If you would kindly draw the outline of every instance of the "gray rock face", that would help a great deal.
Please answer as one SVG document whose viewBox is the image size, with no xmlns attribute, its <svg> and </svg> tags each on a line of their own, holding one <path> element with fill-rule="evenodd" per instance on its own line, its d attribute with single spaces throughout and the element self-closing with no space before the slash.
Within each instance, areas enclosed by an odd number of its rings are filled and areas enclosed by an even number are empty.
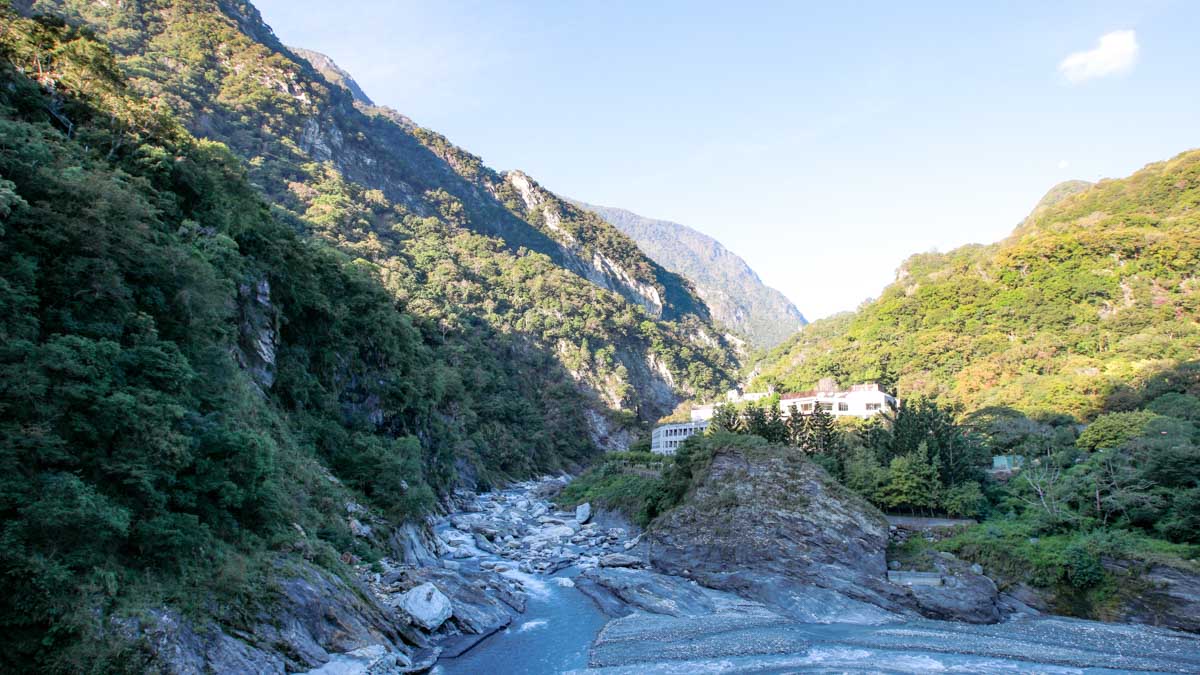
<svg viewBox="0 0 1200 675">
<path fill-rule="evenodd" d="M 912 587 L 888 583 L 886 554 L 889 526 L 877 510 L 828 477 L 820 467 L 797 456 L 794 450 L 760 447 L 717 451 L 707 471 L 685 503 L 660 518 L 649 531 L 649 561 L 656 570 L 692 578 L 707 587 L 735 592 L 742 597 L 759 601 L 795 619 L 810 622 L 886 623 L 919 613 L 928 617 L 983 623 L 999 620 L 996 587 L 988 578 L 972 573 L 962 561 L 939 557 L 944 582 L 935 586 Z"/>
<path fill-rule="evenodd" d="M 600 567 L 613 568 L 620 568 L 639 567 L 643 565 L 642 560 L 633 556 L 621 553 L 613 553 L 602 556 L 599 561 Z"/>
<path fill-rule="evenodd" d="M 834 599 L 857 615 L 874 613 L 879 620 L 887 615 L 858 605 L 865 603 L 891 611 L 903 611 L 903 590 L 886 582 L 886 550 L 888 526 L 880 512 L 830 479 L 818 466 L 798 458 L 792 450 L 753 449 L 718 451 L 691 498 L 656 522 L 648 533 L 650 563 L 659 571 L 693 578 L 706 587 L 733 591 L 811 620 L 813 610 Z M 813 589 L 824 589 L 830 593 L 817 593 L 814 605 Z"/>
<path fill-rule="evenodd" d="M 673 577 L 642 570 L 620 569 L 589 569 L 579 575 L 575 581 L 576 587 L 594 600 L 603 612 L 611 616 L 625 616 L 636 610 L 674 616 L 697 616 L 710 614 L 715 611 L 715 605 L 706 592 L 698 586 L 679 577 Z"/>
<path fill-rule="evenodd" d="M 271 389 L 275 379 L 278 326 L 278 312 L 271 302 L 271 291 L 268 279 L 264 276 L 250 284 L 241 284 L 238 288 L 238 341 L 235 353 L 240 366 L 249 373 L 256 384 L 263 390 Z"/>
<path fill-rule="evenodd" d="M 591 517 L 592 511 L 591 503 L 585 503 L 578 505 L 575 510 L 575 518 L 578 523 L 583 524 L 587 523 Z"/>
<path fill-rule="evenodd" d="M 1190 571 L 1162 565 L 1152 565 L 1139 574 L 1131 575 L 1138 592 L 1122 602 L 1118 610 L 1120 620 L 1146 624 L 1193 632 L 1200 632 L 1200 576 Z M 1129 574 L 1130 564 L 1106 560 L 1105 565 L 1108 570 L 1120 574 Z"/>
<path fill-rule="evenodd" d="M 398 606 L 413 619 L 416 623 L 429 630 L 436 630 L 452 615 L 453 609 L 450 601 L 433 583 L 424 583 L 403 594 L 399 599 Z"/>
<path fill-rule="evenodd" d="M 146 671 L 183 674 L 218 673 L 276 673 L 305 671 L 325 665 L 337 654 L 375 646 L 394 656 L 397 663 L 410 661 L 416 647 L 423 646 L 423 639 L 406 631 L 391 611 L 369 599 L 371 594 L 362 589 L 355 589 L 342 580 L 317 567 L 308 567 L 277 582 L 277 594 L 247 630 L 230 633 L 217 626 L 198 627 L 173 612 L 163 612 L 149 618 L 124 620 L 115 626 L 120 634 L 141 644 L 149 655 Z"/>
</svg>

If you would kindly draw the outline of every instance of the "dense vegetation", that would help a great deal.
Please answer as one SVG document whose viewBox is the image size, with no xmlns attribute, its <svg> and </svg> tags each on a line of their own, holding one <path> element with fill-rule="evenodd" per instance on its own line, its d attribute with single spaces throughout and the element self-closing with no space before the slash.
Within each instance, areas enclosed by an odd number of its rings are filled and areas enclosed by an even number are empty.
<svg viewBox="0 0 1200 675">
<path fill-rule="evenodd" d="M 791 337 L 807 323 L 800 311 L 781 293 L 765 285 L 745 261 L 710 237 L 681 224 L 647 218 L 623 209 L 578 203 L 582 207 L 596 213 L 636 241 L 639 247 L 662 266 L 691 280 L 717 321 L 745 338 L 753 349 L 770 349 Z"/>
<path fill-rule="evenodd" d="M 708 433 L 685 441 L 673 458 L 638 455 L 614 457 L 579 477 L 560 498 L 566 504 L 588 501 L 619 510 L 644 525 L 679 503 L 715 448 L 733 443 L 790 446 L 887 513 L 976 518 L 982 522 L 936 544 L 917 536 L 891 555 L 908 565 L 919 565 L 923 551 L 946 550 L 980 563 L 1003 583 L 1030 583 L 1052 593 L 1059 612 L 1109 619 L 1109 605 L 1140 592 L 1137 577 L 1117 576 L 1102 563 L 1105 558 L 1145 565 L 1164 564 L 1200 571 L 1200 427 L 1200 364 L 1186 364 L 1135 393 L 1134 410 L 1102 415 L 1083 430 L 1066 414 L 1034 420 L 1012 409 L 990 408 L 960 418 L 955 411 L 923 397 L 906 401 L 885 416 L 866 421 L 835 420 L 825 412 L 780 416 L 777 399 L 769 398 L 749 405 L 718 407 Z M 1021 456 L 1025 466 L 1014 473 L 988 471 L 993 455 Z"/>
<path fill-rule="evenodd" d="M 844 384 L 877 378 L 884 358 L 898 374 L 900 396 L 931 395 L 972 410 L 1005 405 L 1030 415 L 1066 413 L 1087 421 L 1102 413 L 1129 409 L 1129 393 L 1160 372 L 1197 357 L 1200 346 L 1200 281 L 1200 150 L 1149 166 L 1126 179 L 1103 181 L 1093 186 L 1076 182 L 1056 189 L 1007 240 L 988 246 L 969 246 L 944 254 L 930 253 L 913 256 L 904 263 L 896 281 L 855 313 L 816 323 L 758 363 L 759 385 L 775 382 L 785 389 L 805 389 L 827 375 Z"/>
<path fill-rule="evenodd" d="M 573 436 L 603 442 L 608 429 L 630 425 L 630 416 L 610 413 L 615 408 L 649 421 L 672 409 L 678 393 L 703 395 L 727 388 L 736 365 L 732 351 L 710 324 L 706 308 L 683 280 L 652 263 L 624 234 L 535 186 L 531 205 L 509 177 L 497 174 L 441 136 L 388 109 L 369 106 L 282 46 L 249 3 L 207 0 L 137 3 L 93 3 L 80 0 L 38 0 L 16 4 L 34 11 L 50 11 L 92 28 L 113 48 L 134 89 L 174 113 L 193 134 L 223 142 L 244 161 L 251 181 L 260 188 L 283 221 L 376 265 L 406 311 L 438 325 L 446 342 L 459 344 L 462 363 L 510 362 L 512 353 L 551 354 L 558 366 L 520 368 L 519 378 L 536 379 L 548 372 L 547 392 L 558 392 L 557 379 L 564 370 L 593 393 L 590 426 L 577 428 Z M 603 255 L 616 271 L 604 274 L 592 265 L 595 255 Z M 349 86 L 331 63 L 322 68 Z M 519 397 L 508 405 L 542 406 Z"/>
<path fill-rule="evenodd" d="M 195 139 L 165 108 L 135 94 L 110 51 L 87 33 L 51 18 L 27 20 L 0 9 L 0 534 L 1 617 L 0 664 L 5 671 L 138 670 L 139 655 L 115 635 L 108 619 L 166 606 L 237 628 L 271 597 L 269 579 L 296 559 L 344 572 L 343 560 L 384 554 L 348 531 L 345 504 L 358 501 L 392 524 L 423 515 L 456 480 L 496 480 L 576 467 L 596 452 L 585 411 L 597 406 L 542 341 L 554 335 L 610 336 L 606 318 L 631 324 L 647 342 L 670 344 L 669 325 L 656 323 L 614 294 L 584 283 L 540 254 L 520 254 L 440 218 L 416 216 L 384 203 L 318 165 L 309 208 L 299 215 L 267 205 L 235 156 L 219 143 Z M 386 227 L 386 240 L 406 242 L 404 255 L 368 261 L 375 238 L 360 229 L 366 218 Z M 500 296 L 512 311 L 478 309 L 495 302 Z M 343 252 L 320 241 L 335 238 Z"/>
</svg>

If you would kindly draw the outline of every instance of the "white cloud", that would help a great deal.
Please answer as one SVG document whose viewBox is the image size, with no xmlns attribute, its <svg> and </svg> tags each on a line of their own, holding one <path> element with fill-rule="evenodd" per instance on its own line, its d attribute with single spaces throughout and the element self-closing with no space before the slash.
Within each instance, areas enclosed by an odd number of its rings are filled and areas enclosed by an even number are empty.
<svg viewBox="0 0 1200 675">
<path fill-rule="evenodd" d="M 1060 160 L 1057 165 L 1059 169 L 1065 169 L 1069 167 L 1069 161 L 1064 159 L 1065 160 Z"/>
<path fill-rule="evenodd" d="M 1139 50 L 1135 30 L 1119 30 L 1102 35 L 1094 49 L 1072 53 L 1059 64 L 1058 69 L 1070 83 L 1076 84 L 1088 80 L 1130 71 L 1136 62 Z"/>
</svg>

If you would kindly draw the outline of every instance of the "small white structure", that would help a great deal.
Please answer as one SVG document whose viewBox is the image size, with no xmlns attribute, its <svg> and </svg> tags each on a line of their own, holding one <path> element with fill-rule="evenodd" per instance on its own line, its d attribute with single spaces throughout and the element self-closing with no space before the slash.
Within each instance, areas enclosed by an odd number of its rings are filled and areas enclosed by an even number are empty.
<svg viewBox="0 0 1200 675">
<path fill-rule="evenodd" d="M 706 420 L 668 424 L 657 427 L 652 431 L 651 450 L 655 454 L 674 455 L 679 445 L 688 438 L 704 431 L 710 423 Z"/>
</svg>

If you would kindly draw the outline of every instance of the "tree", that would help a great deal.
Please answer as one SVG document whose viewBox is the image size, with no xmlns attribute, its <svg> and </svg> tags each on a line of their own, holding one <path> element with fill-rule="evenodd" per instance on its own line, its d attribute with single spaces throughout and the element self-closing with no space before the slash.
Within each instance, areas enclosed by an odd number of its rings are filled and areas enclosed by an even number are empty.
<svg viewBox="0 0 1200 675">
<path fill-rule="evenodd" d="M 880 490 L 888 481 L 888 471 L 879 462 L 874 452 L 864 447 L 858 447 L 851 451 L 847 456 L 844 462 L 844 481 L 846 486 L 873 503 L 882 504 Z"/>
<path fill-rule="evenodd" d="M 757 434 L 775 444 L 786 445 L 790 435 L 787 423 L 783 418 L 780 408 L 776 403 L 770 404 L 765 413 L 765 417 L 764 426 L 761 433 Z"/>
<path fill-rule="evenodd" d="M 721 431 L 732 433 L 741 433 L 744 428 L 739 412 L 735 406 L 731 404 L 723 404 L 715 407 L 710 423 L 709 428 L 712 432 Z"/>
<path fill-rule="evenodd" d="M 819 402 L 814 404 L 814 410 L 807 418 L 807 452 L 819 454 L 832 454 L 841 448 L 841 438 L 834 418 L 828 411 L 824 410 Z"/>
<path fill-rule="evenodd" d="M 953 410 L 942 406 L 927 398 L 919 398 L 912 401 L 903 401 L 893 416 L 892 441 L 888 456 L 893 457 L 911 453 L 921 445 L 925 445 L 931 459 L 937 464 L 941 478 L 948 487 L 967 480 L 974 480 L 979 477 L 982 465 L 987 462 L 987 453 L 980 443 L 968 436 L 962 428 L 955 423 Z"/>
<path fill-rule="evenodd" d="M 1082 432 L 1077 441 L 1078 448 L 1088 451 L 1094 451 L 1101 448 L 1116 448 L 1143 434 L 1148 424 L 1159 415 L 1148 411 L 1110 413 L 1099 417 Z"/>
<path fill-rule="evenodd" d="M 926 445 L 922 442 L 914 452 L 894 458 L 890 463 L 888 481 L 881 490 L 881 501 L 890 508 L 901 508 L 911 511 L 921 511 L 928 512 L 938 505 L 938 495 L 940 484 L 937 467 L 930 461 Z"/>
<path fill-rule="evenodd" d="M 808 437 L 807 416 L 801 413 L 795 404 L 789 406 L 789 414 L 786 422 L 788 430 L 788 444 L 793 447 L 804 448 L 808 447 Z"/>
</svg>

